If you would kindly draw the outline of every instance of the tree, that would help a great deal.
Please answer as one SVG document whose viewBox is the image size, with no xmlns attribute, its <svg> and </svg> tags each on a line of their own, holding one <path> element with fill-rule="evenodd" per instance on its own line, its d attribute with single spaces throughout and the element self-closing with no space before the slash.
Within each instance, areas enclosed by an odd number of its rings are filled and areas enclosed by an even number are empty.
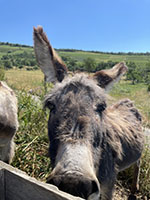
<svg viewBox="0 0 150 200">
<path fill-rule="evenodd" d="M 3 67 L 1 65 L 0 68 L 0 81 L 6 80 L 5 79 L 5 71 Z"/>
<path fill-rule="evenodd" d="M 90 72 L 94 72 L 96 68 L 96 63 L 94 59 L 90 57 L 89 57 L 83 60 L 83 66 L 86 71 Z"/>
<path fill-rule="evenodd" d="M 131 62 L 127 64 L 128 68 L 128 70 L 126 78 L 127 80 L 131 80 L 132 81 L 132 85 L 133 84 L 140 82 L 141 80 L 140 68 L 136 66 L 137 65 L 133 62 Z"/>
<path fill-rule="evenodd" d="M 8 69 L 12 68 L 12 64 L 10 60 L 4 60 L 3 64 L 4 62 L 4 68 Z"/>
<path fill-rule="evenodd" d="M 145 66 L 142 71 L 143 80 L 145 84 L 150 85 L 150 62 L 148 62 Z"/>
</svg>

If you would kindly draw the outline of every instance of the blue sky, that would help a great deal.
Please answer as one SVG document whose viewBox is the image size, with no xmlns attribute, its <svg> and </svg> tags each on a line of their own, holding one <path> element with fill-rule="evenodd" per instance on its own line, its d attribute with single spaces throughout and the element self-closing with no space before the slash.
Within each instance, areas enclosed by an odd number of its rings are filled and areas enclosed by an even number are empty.
<svg viewBox="0 0 150 200">
<path fill-rule="evenodd" d="M 131 51 L 136 52 L 150 52 L 150 0 L 0 0 L 0 42 L 6 42 L 33 45 L 32 36 L 33 26 L 42 25 L 53 47 L 58 48 L 72 48 L 76 49 L 121 52 L 127 52 Z"/>
</svg>

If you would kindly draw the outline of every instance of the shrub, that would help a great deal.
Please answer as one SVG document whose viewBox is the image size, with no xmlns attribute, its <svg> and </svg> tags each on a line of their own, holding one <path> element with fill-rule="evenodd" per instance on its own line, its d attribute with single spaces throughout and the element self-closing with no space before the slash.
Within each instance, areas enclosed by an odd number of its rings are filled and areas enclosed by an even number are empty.
<svg viewBox="0 0 150 200">
<path fill-rule="evenodd" d="M 16 153 L 12 165 L 24 171 L 29 175 L 42 180 L 45 180 L 46 177 L 50 172 L 49 166 L 50 162 L 49 158 L 46 156 L 48 151 L 48 141 L 47 130 L 48 112 L 44 111 L 41 104 L 37 102 L 32 98 L 33 96 L 23 91 L 17 94 L 18 98 L 18 107 L 19 125 L 19 129 L 16 134 L 15 138 L 16 146 Z"/>
<path fill-rule="evenodd" d="M 150 85 L 148 85 L 147 91 L 150 92 Z"/>
<path fill-rule="evenodd" d="M 0 81 L 4 81 L 6 79 L 5 76 L 5 71 L 1 66 L 0 71 Z"/>
<path fill-rule="evenodd" d="M 150 148 L 148 144 L 147 146 L 146 144 L 145 149 L 143 153 L 141 165 L 140 181 L 140 192 L 149 199 L 150 199 Z"/>
</svg>

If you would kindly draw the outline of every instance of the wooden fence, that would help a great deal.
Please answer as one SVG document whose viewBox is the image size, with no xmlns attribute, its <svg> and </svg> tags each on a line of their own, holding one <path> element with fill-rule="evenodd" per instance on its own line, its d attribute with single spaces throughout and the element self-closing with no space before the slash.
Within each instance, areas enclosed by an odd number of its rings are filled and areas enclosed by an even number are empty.
<svg viewBox="0 0 150 200">
<path fill-rule="evenodd" d="M 81 198 L 72 196 L 72 195 L 66 193 L 61 191 L 55 186 L 38 181 L 34 178 L 31 178 L 31 177 L 27 175 L 22 171 L 15 168 L 1 161 L 0 162 L 0 200 L 82 200 Z"/>
</svg>

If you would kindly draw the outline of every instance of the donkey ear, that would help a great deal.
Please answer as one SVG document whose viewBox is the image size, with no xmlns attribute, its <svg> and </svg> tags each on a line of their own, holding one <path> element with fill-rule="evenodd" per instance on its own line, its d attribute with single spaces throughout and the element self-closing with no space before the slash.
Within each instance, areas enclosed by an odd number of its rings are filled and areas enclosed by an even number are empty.
<svg viewBox="0 0 150 200">
<path fill-rule="evenodd" d="M 55 83 L 57 81 L 61 82 L 64 78 L 67 73 L 67 68 L 66 66 L 61 59 L 57 54 L 50 44 L 46 35 L 43 31 L 43 28 L 40 26 L 36 27 L 38 28 L 34 28 L 33 36 L 34 38 L 34 47 L 37 63 L 38 61 L 39 66 L 44 74 L 47 82 L 51 82 Z"/>
<path fill-rule="evenodd" d="M 124 62 L 119 62 L 121 63 L 116 64 L 113 68 L 105 70 L 103 70 L 99 71 L 94 74 L 94 77 L 97 81 L 99 86 L 103 88 L 105 88 L 105 90 L 109 90 L 113 85 L 114 83 L 118 82 L 123 75 L 128 69 Z"/>
</svg>

